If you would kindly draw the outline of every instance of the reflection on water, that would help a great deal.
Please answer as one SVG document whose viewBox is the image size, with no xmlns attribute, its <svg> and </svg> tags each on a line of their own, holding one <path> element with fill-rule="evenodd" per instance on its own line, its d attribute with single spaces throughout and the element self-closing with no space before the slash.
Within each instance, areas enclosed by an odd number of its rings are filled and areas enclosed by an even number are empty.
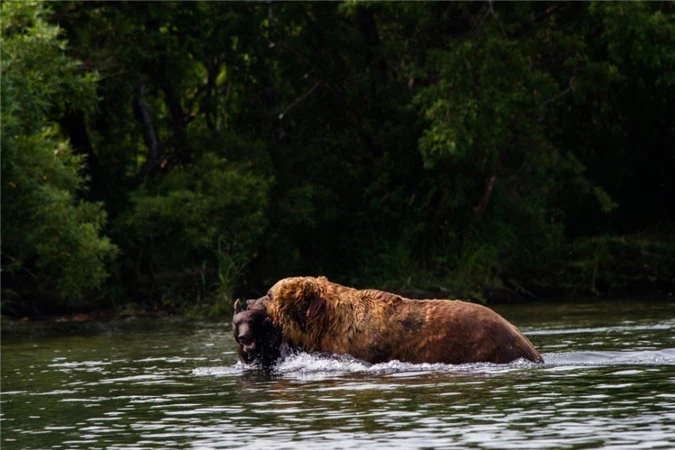
<svg viewBox="0 0 675 450">
<path fill-rule="evenodd" d="M 613 305 L 536 306 L 501 308 L 499 312 L 520 326 L 542 353 L 547 363 L 539 365 L 521 361 L 506 365 L 478 364 L 463 365 L 390 363 L 372 365 L 347 357 L 334 358 L 303 354 L 293 355 L 269 375 L 237 363 L 228 323 L 177 321 L 136 321 L 81 325 L 51 324 L 8 330 L 2 342 L 2 431 L 0 445 L 3 449 L 176 448 L 452 448 L 511 449 L 536 448 L 675 448 L 675 305 L 668 303 L 637 305 L 633 302 Z"/>
</svg>

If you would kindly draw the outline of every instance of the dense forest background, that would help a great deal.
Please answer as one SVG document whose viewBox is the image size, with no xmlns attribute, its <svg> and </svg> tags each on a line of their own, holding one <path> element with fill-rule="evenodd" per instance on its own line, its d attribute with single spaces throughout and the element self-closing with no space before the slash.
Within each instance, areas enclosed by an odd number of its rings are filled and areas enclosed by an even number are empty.
<svg viewBox="0 0 675 450">
<path fill-rule="evenodd" d="M 423 291 L 488 301 L 496 293 L 533 297 L 574 293 L 599 295 L 626 289 L 672 293 L 675 269 L 675 25 L 672 2 L 432 2 L 289 2 L 81 2 L 2 2 L 2 313 L 29 314 L 92 308 L 144 311 L 156 309 L 207 314 L 227 312 L 235 295 L 255 295 L 289 274 L 322 274 L 345 284 L 410 292 Z"/>
</svg>

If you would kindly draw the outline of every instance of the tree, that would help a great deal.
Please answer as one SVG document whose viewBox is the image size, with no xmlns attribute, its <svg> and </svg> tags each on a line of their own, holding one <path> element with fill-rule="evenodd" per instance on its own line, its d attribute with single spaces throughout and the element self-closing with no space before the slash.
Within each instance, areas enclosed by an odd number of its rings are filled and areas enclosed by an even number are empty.
<svg viewBox="0 0 675 450">
<path fill-rule="evenodd" d="M 33 299 L 34 310 L 43 310 L 59 304 L 76 304 L 84 302 L 86 294 L 99 287 L 109 275 L 108 265 L 115 256 L 118 248 L 102 233 L 107 219 L 101 204 L 84 201 L 81 196 L 86 190 L 86 181 L 81 172 L 86 161 L 73 153 L 69 143 L 60 132 L 55 118 L 72 107 L 91 112 L 96 107 L 95 76 L 82 70 L 81 64 L 65 55 L 66 43 L 60 38 L 61 30 L 44 19 L 47 14 L 41 2 L 3 2 L 2 8 L 2 220 L 3 308 L 21 308 Z"/>
<path fill-rule="evenodd" d="M 102 204 L 109 219 L 108 235 L 122 251 L 109 270 L 113 275 L 107 293 L 149 306 L 205 309 L 260 290 L 289 274 L 322 274 L 346 283 L 395 289 L 421 287 L 520 287 L 546 281 L 559 286 L 587 286 L 589 276 L 600 280 L 605 260 L 629 261 L 643 279 L 667 280 L 672 258 L 664 254 L 672 240 L 673 138 L 673 17 L 670 3 L 481 2 L 379 3 L 73 2 L 48 3 L 54 14 L 39 19 L 61 26 L 69 42 L 39 58 L 42 73 L 26 65 L 38 51 L 12 51 L 20 42 L 61 42 L 7 22 L 3 79 L 3 129 L 18 137 L 3 144 L 3 193 L 22 188 L 25 199 L 38 198 L 47 185 L 64 192 L 69 211 L 89 211 L 94 237 L 103 236 Z M 42 209 L 19 196 L 4 196 L 7 237 Z M 17 185 L 16 178 L 57 161 L 69 181 Z M 17 280 L 37 267 L 37 256 L 27 257 L 5 245 L 3 260 Z M 39 151 L 43 162 L 31 165 L 17 149 L 21 136 L 32 137 L 32 147 L 50 149 L 68 139 L 73 150 Z M 617 252 L 598 252 L 598 243 L 645 230 L 658 233 L 656 240 L 629 240 Z M 40 11 L 48 6 L 30 5 L 7 11 Z M 34 241 L 54 243 L 45 230 Z M 53 283 L 69 278 L 61 272 L 52 274 Z M 31 91 L 42 103 L 27 101 Z M 80 222 L 72 220 L 69 229 L 78 230 Z M 38 128 L 22 132 L 21 123 Z M 30 82 L 39 73 L 46 81 Z M 74 239 L 65 247 L 79 248 Z"/>
</svg>

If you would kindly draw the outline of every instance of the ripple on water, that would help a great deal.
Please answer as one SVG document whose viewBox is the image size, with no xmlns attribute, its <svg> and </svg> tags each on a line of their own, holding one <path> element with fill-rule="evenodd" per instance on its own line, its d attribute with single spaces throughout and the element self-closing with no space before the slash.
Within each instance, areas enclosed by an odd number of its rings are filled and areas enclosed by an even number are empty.
<svg viewBox="0 0 675 450">
<path fill-rule="evenodd" d="M 2 415 L 3 433 L 0 444 L 4 450 L 39 448 L 250 448 L 301 449 L 445 448 L 450 449 L 610 448 L 614 449 L 675 448 L 675 393 L 673 331 L 675 320 L 655 326 L 622 321 L 618 327 L 578 327 L 579 322 L 569 329 L 527 330 L 547 361 L 542 365 L 521 361 L 505 365 L 483 364 L 462 365 L 389 363 L 371 364 L 351 358 L 300 353 L 287 358 L 269 375 L 237 362 L 232 342 L 225 349 L 207 350 L 232 337 L 214 326 L 192 336 L 190 345 L 171 328 L 145 339 L 133 339 L 143 346 L 112 351 L 107 335 L 92 344 L 89 338 L 80 342 L 87 347 L 77 354 L 71 340 L 62 341 L 63 349 L 45 348 L 42 361 L 29 351 L 3 374 Z M 14 354 L 3 351 L 3 363 Z"/>
<path fill-rule="evenodd" d="M 554 353 L 545 353 L 543 356 L 547 366 L 568 366 L 608 365 L 643 364 L 652 365 L 652 364 L 675 365 L 675 348 L 650 351 L 585 351 Z"/>
<path fill-rule="evenodd" d="M 227 366 L 205 367 L 199 367 L 192 370 L 192 374 L 196 376 L 222 376 L 237 375 L 241 374 L 248 369 L 247 366 L 239 362 L 238 362 L 233 366 Z"/>
</svg>

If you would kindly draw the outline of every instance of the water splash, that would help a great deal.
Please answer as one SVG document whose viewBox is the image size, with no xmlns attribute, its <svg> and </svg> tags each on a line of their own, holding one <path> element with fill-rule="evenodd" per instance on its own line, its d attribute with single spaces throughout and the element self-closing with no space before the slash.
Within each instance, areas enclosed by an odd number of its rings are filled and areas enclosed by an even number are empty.
<svg viewBox="0 0 675 450">
<path fill-rule="evenodd" d="M 343 376 L 350 374 L 362 374 L 406 376 L 413 374 L 426 374 L 430 373 L 492 375 L 496 375 L 523 370 L 535 370 L 539 368 L 556 371 L 580 367 L 630 366 L 635 365 L 675 365 L 675 348 L 637 350 L 636 346 L 635 333 L 639 333 L 669 330 L 675 327 L 675 322 L 670 320 L 650 325 L 625 324 L 609 327 L 570 328 L 564 330 L 550 329 L 530 330 L 527 334 L 531 336 L 546 336 L 557 343 L 549 344 L 548 350 L 555 350 L 543 353 L 545 363 L 541 365 L 524 360 L 518 360 L 509 364 L 476 363 L 455 365 L 451 364 L 431 363 L 416 364 L 394 361 L 377 364 L 371 364 L 347 355 L 334 355 L 299 352 L 287 354 L 272 371 L 272 375 L 283 378 L 320 379 Z M 585 340 L 586 345 L 591 347 L 602 344 L 601 339 L 610 334 L 620 334 L 611 344 L 623 341 L 633 346 L 633 350 L 617 351 L 568 351 L 575 347 L 574 336 L 570 339 L 561 339 L 563 335 L 588 336 L 589 333 L 595 333 L 601 338 L 598 342 Z M 205 367 L 192 370 L 195 376 L 232 376 L 259 370 L 239 362 L 230 367 Z"/>
<path fill-rule="evenodd" d="M 353 374 L 392 375 L 397 377 L 414 376 L 431 373 L 464 374 L 469 373 L 498 374 L 540 366 L 527 360 L 521 359 L 508 364 L 474 363 L 460 365 L 437 363 L 409 363 L 396 360 L 383 363 L 373 364 L 357 359 L 348 355 L 334 355 L 299 352 L 290 355 L 278 363 L 270 374 L 278 377 L 295 378 L 300 378 L 304 380 L 316 380 Z M 257 367 L 237 362 L 234 366 L 224 367 L 206 367 L 194 369 L 192 373 L 196 376 L 230 376 L 259 371 Z"/>
</svg>

